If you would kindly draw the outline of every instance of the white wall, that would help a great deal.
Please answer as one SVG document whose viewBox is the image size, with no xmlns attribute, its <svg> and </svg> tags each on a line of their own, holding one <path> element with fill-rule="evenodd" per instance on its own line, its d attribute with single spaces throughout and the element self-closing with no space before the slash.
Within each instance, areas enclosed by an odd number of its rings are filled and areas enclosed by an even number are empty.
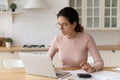
<svg viewBox="0 0 120 80">
<path fill-rule="evenodd" d="M 14 41 L 14 45 L 16 46 L 20 45 L 21 46 L 25 44 L 42 44 L 49 45 L 54 36 L 59 33 L 59 31 L 56 25 L 55 25 L 57 21 L 56 16 L 57 12 L 64 7 L 68 5 L 67 0 L 43 0 L 46 4 L 47 9 L 43 9 L 27 10 L 20 10 L 20 13 L 14 15 L 14 20 L 13 24 L 8 24 L 10 19 L 8 14 L 0 14 L 0 36 L 11 37 L 12 37 Z M 93 36 L 97 44 L 116 44 L 116 42 L 120 41 L 120 36 L 119 38 L 120 31 L 90 31 L 86 31 L 89 33 Z M 28 0 L 21 0 L 23 1 L 18 3 L 22 3 L 22 7 L 27 1 Z"/>
</svg>

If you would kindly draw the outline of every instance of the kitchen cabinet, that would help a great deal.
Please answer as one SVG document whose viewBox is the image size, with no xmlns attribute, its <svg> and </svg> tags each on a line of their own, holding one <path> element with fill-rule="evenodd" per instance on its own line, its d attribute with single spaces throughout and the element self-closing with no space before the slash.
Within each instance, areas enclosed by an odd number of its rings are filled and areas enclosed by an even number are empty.
<svg viewBox="0 0 120 80">
<path fill-rule="evenodd" d="M 107 66 L 112 67 L 116 66 L 120 66 L 120 50 L 106 50 L 102 51 L 101 49 L 100 53 L 104 61 L 105 68 Z"/>
<path fill-rule="evenodd" d="M 19 53 L 22 52 L 34 53 L 38 53 L 43 54 L 47 53 L 48 49 L 49 48 L 25 48 L 21 47 L 17 46 L 19 47 L 12 47 L 8 48 L 4 47 L 0 47 L 0 67 L 4 67 L 4 62 L 8 61 L 13 64 L 14 63 L 14 64 L 18 64 L 19 63 L 15 63 L 15 62 L 19 61 L 17 62 L 20 62 Z M 13 61 L 14 61 L 14 62 L 13 62 Z"/>
<path fill-rule="evenodd" d="M 120 12 L 119 8 L 120 9 L 119 3 L 120 5 L 120 0 L 103 0 L 105 1 L 101 0 L 68 0 L 69 2 L 68 1 L 69 6 L 74 8 L 78 11 L 79 15 L 80 23 L 84 26 L 86 30 L 117 30 L 119 29 L 120 31 L 120 22 L 119 24 L 120 16 L 119 14 Z"/>
<path fill-rule="evenodd" d="M 59 58 L 58 54 L 57 52 L 53 58 L 53 61 L 52 61 L 55 67 L 62 67 L 62 63 L 60 59 Z"/>
<path fill-rule="evenodd" d="M 18 52 L 13 52 L 15 53 L 11 52 L 0 52 L 0 67 L 3 67 L 3 64 L 5 60 L 14 59 L 19 59 L 19 55 Z"/>
</svg>

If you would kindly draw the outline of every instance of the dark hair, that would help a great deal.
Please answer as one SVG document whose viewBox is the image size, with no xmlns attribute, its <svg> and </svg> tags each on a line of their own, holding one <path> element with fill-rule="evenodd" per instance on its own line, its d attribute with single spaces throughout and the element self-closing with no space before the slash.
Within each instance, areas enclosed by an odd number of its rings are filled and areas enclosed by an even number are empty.
<svg viewBox="0 0 120 80">
<path fill-rule="evenodd" d="M 84 28 L 80 25 L 82 24 L 79 24 L 79 16 L 77 12 L 74 8 L 70 7 L 66 7 L 62 9 L 61 9 L 57 15 L 57 19 L 59 16 L 64 16 L 72 25 L 75 21 L 76 23 L 76 27 L 74 28 L 75 32 L 83 32 Z"/>
</svg>

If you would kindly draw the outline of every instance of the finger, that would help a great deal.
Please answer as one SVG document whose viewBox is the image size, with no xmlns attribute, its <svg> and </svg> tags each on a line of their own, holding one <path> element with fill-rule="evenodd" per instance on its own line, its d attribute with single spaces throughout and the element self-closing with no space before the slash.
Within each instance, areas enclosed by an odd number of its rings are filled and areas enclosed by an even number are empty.
<svg viewBox="0 0 120 80">
<path fill-rule="evenodd" d="M 94 70 L 93 70 L 91 65 L 89 64 L 88 64 L 84 66 L 85 68 L 83 69 L 90 73 L 96 71 Z"/>
<path fill-rule="evenodd" d="M 87 62 L 82 68 L 82 69 L 86 70 L 90 68 L 90 66 Z"/>
<path fill-rule="evenodd" d="M 85 62 L 81 62 L 80 65 L 80 67 L 84 66 L 86 63 Z"/>
</svg>

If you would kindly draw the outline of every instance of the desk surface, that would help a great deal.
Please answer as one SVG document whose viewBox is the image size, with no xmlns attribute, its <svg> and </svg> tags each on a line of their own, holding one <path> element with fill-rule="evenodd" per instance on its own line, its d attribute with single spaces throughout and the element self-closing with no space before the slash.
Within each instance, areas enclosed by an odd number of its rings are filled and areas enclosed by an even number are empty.
<svg viewBox="0 0 120 80">
<path fill-rule="evenodd" d="M 0 68 L 0 80 L 57 80 L 55 79 L 44 77 L 39 76 L 31 75 L 26 74 L 23 68 L 18 68 L 12 69 L 14 68 L 9 69 L 5 68 Z"/>
<path fill-rule="evenodd" d="M 56 79 L 55 79 L 44 77 L 39 76 L 31 75 L 26 74 L 23 68 L 13 68 L 9 69 L 5 68 L 0 68 L 0 80 L 58 80 Z M 63 68 L 65 69 L 61 68 L 57 68 L 59 69 L 68 70 L 75 70 L 79 68 Z M 106 67 L 108 68 L 104 68 L 104 70 L 112 70 L 113 67 Z"/>
</svg>

